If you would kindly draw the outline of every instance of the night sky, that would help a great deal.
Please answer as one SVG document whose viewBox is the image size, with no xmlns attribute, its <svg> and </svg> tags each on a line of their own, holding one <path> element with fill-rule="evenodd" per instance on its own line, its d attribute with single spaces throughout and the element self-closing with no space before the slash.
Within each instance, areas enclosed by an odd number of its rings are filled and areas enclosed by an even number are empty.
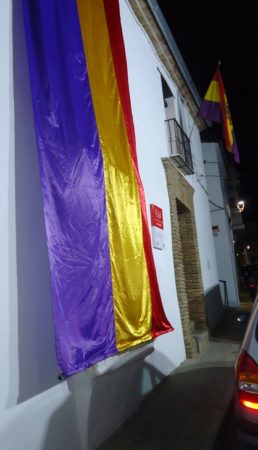
<svg viewBox="0 0 258 450">
<path fill-rule="evenodd" d="M 237 165 L 241 177 L 242 195 L 246 201 L 246 218 L 258 222 L 258 57 L 258 36 L 257 15 L 251 2 L 231 3 L 231 9 L 225 9 L 226 3 L 221 1 L 200 3 L 201 2 L 174 2 L 162 0 L 157 0 L 161 10 L 164 15 L 201 97 L 203 98 L 211 81 L 219 60 L 221 63 L 221 72 L 228 100 L 241 162 Z"/>
</svg>

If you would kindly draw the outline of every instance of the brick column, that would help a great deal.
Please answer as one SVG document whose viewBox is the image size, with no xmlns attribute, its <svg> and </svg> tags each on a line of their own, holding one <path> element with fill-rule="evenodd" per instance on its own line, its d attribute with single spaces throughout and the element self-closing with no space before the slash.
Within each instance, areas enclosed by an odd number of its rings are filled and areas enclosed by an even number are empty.
<svg viewBox="0 0 258 450">
<path fill-rule="evenodd" d="M 199 253 L 196 230 L 195 218 L 192 212 L 188 210 L 182 212 L 178 215 L 179 221 L 179 225 L 181 240 L 183 242 L 184 249 L 183 253 L 184 269 L 186 282 L 186 286 L 188 298 L 189 310 L 190 319 L 194 321 L 197 329 L 204 330 L 207 328 L 206 323 L 206 319 L 203 296 L 203 291 Z"/>
<path fill-rule="evenodd" d="M 199 330 L 206 330 L 206 320 L 203 297 L 203 290 L 197 237 L 193 201 L 193 189 L 169 158 L 163 158 L 162 160 L 165 171 L 167 183 L 170 207 L 170 211 L 172 235 L 172 245 L 177 293 L 187 357 L 194 357 L 197 351 L 196 343 L 192 335 L 192 321 Z"/>
</svg>

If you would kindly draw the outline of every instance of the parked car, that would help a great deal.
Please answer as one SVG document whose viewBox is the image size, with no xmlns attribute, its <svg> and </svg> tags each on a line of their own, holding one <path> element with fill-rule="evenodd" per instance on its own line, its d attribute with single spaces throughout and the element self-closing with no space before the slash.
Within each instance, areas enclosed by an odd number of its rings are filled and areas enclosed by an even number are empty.
<svg viewBox="0 0 258 450">
<path fill-rule="evenodd" d="M 251 271 L 247 279 L 247 287 L 249 292 L 250 298 L 253 302 L 255 300 L 257 293 L 258 280 L 258 276 L 257 269 Z"/>
<path fill-rule="evenodd" d="M 235 410 L 240 446 L 241 449 L 258 449 L 258 295 L 257 295 L 252 309 L 243 341 L 241 346 L 236 365 L 236 379 Z"/>
</svg>

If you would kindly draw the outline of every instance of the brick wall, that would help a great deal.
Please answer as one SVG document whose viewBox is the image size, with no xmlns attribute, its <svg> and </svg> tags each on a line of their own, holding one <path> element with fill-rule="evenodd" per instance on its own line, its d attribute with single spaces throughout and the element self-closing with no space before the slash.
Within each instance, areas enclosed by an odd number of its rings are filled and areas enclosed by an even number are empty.
<svg viewBox="0 0 258 450">
<path fill-rule="evenodd" d="M 203 290 L 197 237 L 193 201 L 193 189 L 169 158 L 162 158 L 166 176 L 170 207 L 170 212 L 172 235 L 172 245 L 177 292 L 185 343 L 187 357 L 194 357 L 197 351 L 195 339 L 193 337 L 193 323 L 198 330 L 205 330 L 207 327 L 203 296 Z"/>
</svg>

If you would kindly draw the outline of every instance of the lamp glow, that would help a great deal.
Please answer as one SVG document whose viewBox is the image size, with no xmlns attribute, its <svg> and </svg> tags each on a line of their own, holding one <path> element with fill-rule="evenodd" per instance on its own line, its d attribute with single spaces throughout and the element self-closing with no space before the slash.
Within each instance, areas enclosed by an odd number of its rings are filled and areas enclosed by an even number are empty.
<svg viewBox="0 0 258 450">
<path fill-rule="evenodd" d="M 245 202 L 243 200 L 239 200 L 236 204 L 236 206 L 239 212 L 242 213 L 244 210 L 245 206 Z"/>
</svg>

